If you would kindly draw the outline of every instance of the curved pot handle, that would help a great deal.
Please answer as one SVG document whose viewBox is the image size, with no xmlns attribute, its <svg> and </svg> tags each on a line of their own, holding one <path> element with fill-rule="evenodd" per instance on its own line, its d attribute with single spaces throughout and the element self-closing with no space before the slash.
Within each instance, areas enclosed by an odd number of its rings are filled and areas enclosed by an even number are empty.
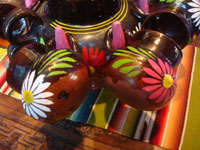
<svg viewBox="0 0 200 150">
<path fill-rule="evenodd" d="M 133 7 L 131 8 L 131 12 L 132 16 L 136 17 L 137 18 L 139 22 L 143 23 L 143 22 L 148 15 L 149 17 L 149 13 L 145 13 L 134 3 L 133 2 Z"/>
<path fill-rule="evenodd" d="M 3 23 L 3 30 L 5 38 L 12 44 L 16 45 L 20 45 L 32 42 L 34 42 L 38 41 L 37 34 L 39 27 L 43 25 L 43 22 L 39 15 L 38 15 L 32 10 L 24 8 L 16 8 L 8 14 L 4 22 Z M 16 32 L 14 28 L 18 24 L 15 24 L 20 22 L 21 19 L 24 19 L 21 26 L 19 23 L 19 28 L 21 29 L 22 28 L 27 29 L 26 33 L 21 32 L 17 34 L 14 32 Z M 25 23 L 25 27 L 24 25 Z"/>
</svg>

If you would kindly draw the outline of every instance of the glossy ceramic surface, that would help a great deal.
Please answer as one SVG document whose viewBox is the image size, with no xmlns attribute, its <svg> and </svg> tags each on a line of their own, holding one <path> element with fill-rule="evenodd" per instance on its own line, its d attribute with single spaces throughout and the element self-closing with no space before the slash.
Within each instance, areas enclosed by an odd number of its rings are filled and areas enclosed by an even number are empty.
<svg viewBox="0 0 200 150">
<path fill-rule="evenodd" d="M 181 49 L 178 44 L 171 39 L 165 35 L 159 32 L 148 30 L 143 30 L 136 33 L 137 37 L 136 36 L 132 42 L 129 41 L 126 49 L 117 49 L 113 54 L 107 65 L 104 70 L 105 76 L 104 80 L 105 82 L 105 86 L 113 92 L 120 100 L 133 107 L 144 110 L 154 110 L 159 109 L 167 105 L 167 104 L 174 94 L 176 87 L 176 80 L 175 75 L 173 71 L 173 67 L 179 63 L 182 57 Z"/>
<path fill-rule="evenodd" d="M 161 1 L 149 1 L 149 7 L 147 1 L 117 0 L 88 0 L 84 1 L 80 0 L 75 1 L 63 0 L 59 1 L 51 0 L 46 1 L 36 1 L 31 4 L 26 4 L 29 8 L 19 7 L 8 13 L 3 21 L 3 29 L 5 37 L 10 43 L 8 50 L 8 54 L 10 59 L 10 64 L 8 69 L 7 80 L 9 84 L 14 89 L 21 92 L 22 98 L 22 104 L 28 115 L 38 120 L 50 122 L 57 121 L 66 117 L 74 111 L 83 101 L 89 90 L 106 87 L 123 102 L 138 109 L 147 110 L 157 110 L 165 107 L 173 96 L 176 90 L 176 79 L 174 71 L 181 61 L 182 55 L 181 49 L 190 42 L 191 37 L 194 33 L 192 22 L 194 16 L 190 18 L 187 11 L 175 3 L 161 5 Z M 16 25 L 20 27 L 21 31 L 15 34 L 15 29 Z M 145 8 L 138 8 L 141 4 L 145 4 Z M 170 19 L 174 20 L 174 24 L 169 22 Z M 194 4 L 188 3 L 191 7 Z"/>
</svg>

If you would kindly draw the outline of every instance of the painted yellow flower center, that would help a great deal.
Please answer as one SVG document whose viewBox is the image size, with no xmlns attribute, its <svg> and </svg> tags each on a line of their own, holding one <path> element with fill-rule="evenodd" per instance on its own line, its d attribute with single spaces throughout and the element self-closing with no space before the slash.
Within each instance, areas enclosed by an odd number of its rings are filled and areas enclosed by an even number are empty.
<svg viewBox="0 0 200 150">
<path fill-rule="evenodd" d="M 95 68 L 93 66 L 89 66 L 89 67 L 91 74 L 94 74 L 95 72 Z"/>
<path fill-rule="evenodd" d="M 28 104 L 30 104 L 34 101 L 32 92 L 28 90 L 25 90 L 23 94 L 24 101 Z"/>
<path fill-rule="evenodd" d="M 163 79 L 163 86 L 166 88 L 171 88 L 173 84 L 173 78 L 170 74 L 166 74 Z"/>
</svg>

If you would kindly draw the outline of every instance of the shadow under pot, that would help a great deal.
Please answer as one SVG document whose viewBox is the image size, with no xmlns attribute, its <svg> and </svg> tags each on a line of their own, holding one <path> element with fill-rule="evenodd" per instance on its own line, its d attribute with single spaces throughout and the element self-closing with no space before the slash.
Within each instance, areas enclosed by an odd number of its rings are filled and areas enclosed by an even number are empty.
<svg viewBox="0 0 200 150">
<path fill-rule="evenodd" d="M 176 4 L 173 3 L 171 4 L 155 5 L 150 8 L 150 15 L 149 15 L 145 18 L 143 23 L 142 25 L 142 29 L 148 29 L 158 31 L 163 33 L 174 40 L 179 44 L 181 48 L 183 48 L 188 44 L 190 43 L 194 32 L 192 31 L 194 30 L 193 28 L 191 16 L 189 16 L 189 14 L 186 10 L 181 7 L 176 5 Z"/>
<path fill-rule="evenodd" d="M 162 108 L 166 106 L 175 93 L 177 85 L 176 78 L 174 71 L 174 67 L 179 63 L 182 55 L 181 49 L 176 42 L 175 42 L 170 38 L 160 32 L 148 30 L 144 30 L 138 32 L 136 37 L 140 39 L 134 39 L 134 41 L 128 43 L 127 49 L 119 49 L 114 52 L 111 57 L 107 66 L 104 71 L 105 75 L 104 82 L 106 87 L 117 97 L 122 101 L 127 104 L 138 109 L 145 110 L 157 110 Z M 171 56 L 175 54 L 178 57 Z M 140 42 L 144 40 L 146 42 Z"/>
</svg>

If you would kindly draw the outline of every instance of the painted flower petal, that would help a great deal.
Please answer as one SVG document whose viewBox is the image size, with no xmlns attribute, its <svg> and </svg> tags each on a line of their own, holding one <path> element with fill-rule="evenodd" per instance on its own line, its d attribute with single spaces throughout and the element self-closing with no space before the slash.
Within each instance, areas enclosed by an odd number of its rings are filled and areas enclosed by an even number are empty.
<svg viewBox="0 0 200 150">
<path fill-rule="evenodd" d="M 28 89 L 28 85 L 26 84 L 28 84 L 28 80 L 30 72 L 29 71 L 23 83 L 22 89 L 22 93 L 25 92 L 23 91 Z"/>
<path fill-rule="evenodd" d="M 165 88 L 163 87 L 160 88 L 154 92 L 149 96 L 149 99 L 155 99 L 159 97 L 159 95 L 160 97 Z"/>
<path fill-rule="evenodd" d="M 45 98 L 50 97 L 54 95 L 52 92 L 43 92 L 45 93 L 41 93 L 35 96 L 34 98 L 36 99 L 41 98 Z"/>
<path fill-rule="evenodd" d="M 156 104 L 157 103 L 163 102 L 166 97 L 167 93 L 167 91 L 169 90 L 165 89 L 164 90 L 160 96 L 159 95 L 158 99 L 155 100 Z"/>
<path fill-rule="evenodd" d="M 41 74 L 43 75 L 39 75 L 34 82 L 32 87 L 31 90 L 34 94 L 34 91 L 36 88 L 38 86 L 42 83 L 45 76 L 46 75 Z"/>
<path fill-rule="evenodd" d="M 200 5 L 200 4 L 199 0 L 192 0 L 193 2 L 199 5 Z"/>
<path fill-rule="evenodd" d="M 199 21 L 200 20 L 200 16 L 198 16 L 198 18 L 197 16 L 193 22 L 194 23 Z"/>
<path fill-rule="evenodd" d="M 200 21 L 198 21 L 195 26 L 197 27 L 198 25 L 199 27 Z"/>
<path fill-rule="evenodd" d="M 197 7 L 198 8 L 199 7 L 198 3 L 189 2 L 188 5 L 192 7 Z"/>
<path fill-rule="evenodd" d="M 192 22 L 194 23 L 200 20 L 200 16 L 199 16 Z"/>
<path fill-rule="evenodd" d="M 47 118 L 47 115 L 39 109 L 32 105 L 31 104 L 31 109 L 38 115 L 41 117 L 46 118 Z"/>
<path fill-rule="evenodd" d="M 143 67 L 143 69 L 148 75 L 158 79 L 161 80 L 162 80 L 161 76 L 160 76 L 155 72 L 151 69 L 146 67 Z"/>
<path fill-rule="evenodd" d="M 102 50 L 98 55 L 98 56 L 95 61 L 94 66 L 100 66 L 100 65 L 105 63 L 105 58 L 106 56 L 104 50 Z"/>
<path fill-rule="evenodd" d="M 149 84 L 161 84 L 162 82 L 158 80 L 151 78 L 142 78 L 142 81 Z"/>
<path fill-rule="evenodd" d="M 170 90 L 167 90 L 167 93 L 165 99 L 163 101 L 164 104 L 167 100 L 169 100 L 171 96 L 170 95 Z"/>
<path fill-rule="evenodd" d="M 51 112 L 51 109 L 43 105 L 38 104 L 33 102 L 32 105 L 33 105 L 40 109 L 41 110 L 45 111 L 46 112 Z"/>
<path fill-rule="evenodd" d="M 30 111 L 29 109 L 30 105 L 26 105 L 26 114 L 27 112 L 28 116 L 31 116 Z"/>
<path fill-rule="evenodd" d="M 158 57 L 158 62 L 164 74 L 166 74 L 166 69 L 163 61 L 159 58 Z"/>
<path fill-rule="evenodd" d="M 33 93 L 33 95 L 36 95 L 42 92 L 48 88 L 51 84 L 50 82 L 45 82 L 47 83 L 40 84 Z"/>
<path fill-rule="evenodd" d="M 148 59 L 148 61 L 151 66 L 157 73 L 161 75 L 162 73 L 162 71 L 160 67 L 156 62 L 151 59 Z"/>
<path fill-rule="evenodd" d="M 172 67 L 170 67 L 170 73 L 172 76 L 173 78 L 174 76 L 174 75 Z"/>
<path fill-rule="evenodd" d="M 33 111 L 31 107 L 30 108 L 30 112 L 34 119 L 38 120 L 39 118 L 35 112 Z"/>
<path fill-rule="evenodd" d="M 26 105 L 27 105 L 24 101 L 23 106 L 23 107 L 26 111 Z"/>
<path fill-rule="evenodd" d="M 174 94 L 176 89 L 176 85 L 173 85 L 171 89 L 171 94 L 173 95 Z"/>
<path fill-rule="evenodd" d="M 27 87 L 28 90 L 30 90 L 33 83 L 33 80 L 35 76 L 35 69 L 30 75 Z"/>
<path fill-rule="evenodd" d="M 173 83 L 175 86 L 177 82 L 176 78 L 173 78 Z"/>
<path fill-rule="evenodd" d="M 21 102 L 24 103 L 25 102 L 23 97 L 22 95 Z"/>
<path fill-rule="evenodd" d="M 54 102 L 47 99 L 38 99 L 36 100 L 35 98 L 34 102 L 37 103 L 47 105 L 52 105 L 53 103 Z"/>
<path fill-rule="evenodd" d="M 193 19 L 199 16 L 200 14 L 200 12 L 198 12 L 194 13 L 191 17 Z"/>
<path fill-rule="evenodd" d="M 161 87 L 161 85 L 149 85 L 151 86 L 146 86 L 142 89 L 147 92 L 151 91 L 155 91 L 153 90 L 157 89 Z"/>
<path fill-rule="evenodd" d="M 166 69 L 168 74 L 170 74 L 170 67 L 168 63 L 166 61 L 165 63 Z"/>
<path fill-rule="evenodd" d="M 84 62 L 88 65 L 89 64 L 89 60 L 87 48 L 84 46 L 82 49 L 82 53 Z"/>
<path fill-rule="evenodd" d="M 199 8 L 195 7 L 196 8 L 192 8 L 188 10 L 189 12 L 194 13 L 199 11 Z"/>
</svg>

